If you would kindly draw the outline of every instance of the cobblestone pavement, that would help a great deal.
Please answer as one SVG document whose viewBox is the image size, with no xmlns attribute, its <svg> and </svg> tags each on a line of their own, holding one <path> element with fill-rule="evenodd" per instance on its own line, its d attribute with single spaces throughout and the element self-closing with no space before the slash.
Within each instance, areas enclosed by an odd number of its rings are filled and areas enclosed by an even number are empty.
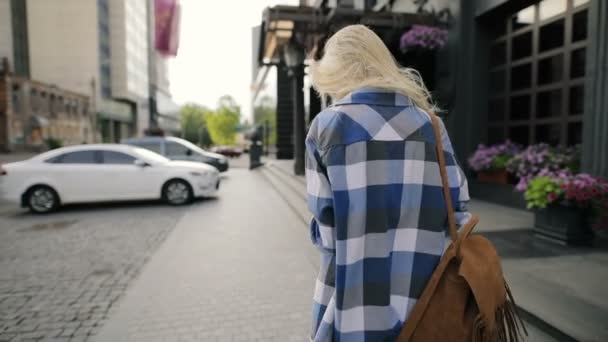
<svg viewBox="0 0 608 342">
<path fill-rule="evenodd" d="M 234 169 L 224 181 L 217 200 L 207 202 L 188 212 L 145 267 L 119 304 L 107 323 L 92 341 L 307 341 L 311 319 L 312 294 L 318 261 L 318 255 L 311 245 L 306 227 L 258 171 Z"/>
<path fill-rule="evenodd" d="M 70 207 L 54 214 L 39 216 L 5 205 L 0 205 L 0 341 L 82 341 L 97 332 L 107 319 L 108 311 L 124 292 L 130 282 L 189 207 L 169 207 L 159 203 L 139 203 L 133 204 Z"/>
</svg>

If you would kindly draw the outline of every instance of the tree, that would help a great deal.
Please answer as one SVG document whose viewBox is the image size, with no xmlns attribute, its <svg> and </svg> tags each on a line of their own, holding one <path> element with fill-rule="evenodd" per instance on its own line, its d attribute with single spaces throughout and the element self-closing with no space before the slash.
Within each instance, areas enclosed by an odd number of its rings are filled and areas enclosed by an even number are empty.
<svg viewBox="0 0 608 342">
<path fill-rule="evenodd" d="M 254 108 L 254 123 L 260 125 L 268 124 L 269 134 L 269 145 L 275 145 L 277 137 L 276 130 L 276 106 L 273 99 L 269 96 L 265 96 L 260 99 L 258 104 Z"/>
<path fill-rule="evenodd" d="M 211 111 L 207 108 L 194 103 L 184 104 L 180 110 L 182 130 L 184 139 L 185 139 L 203 146 L 208 146 L 212 143 L 207 126 L 206 117 Z"/>
<path fill-rule="evenodd" d="M 240 108 L 234 99 L 230 95 L 225 95 L 220 98 L 218 102 L 218 109 L 213 113 L 206 115 L 207 126 L 212 140 L 215 144 L 224 145 L 231 145 L 235 143 L 236 139 L 236 134 L 240 121 Z"/>
</svg>

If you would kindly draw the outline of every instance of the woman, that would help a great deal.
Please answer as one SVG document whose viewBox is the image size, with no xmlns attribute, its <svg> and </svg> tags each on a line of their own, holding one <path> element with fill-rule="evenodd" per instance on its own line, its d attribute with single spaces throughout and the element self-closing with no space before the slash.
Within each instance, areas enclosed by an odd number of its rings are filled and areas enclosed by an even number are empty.
<svg viewBox="0 0 608 342">
<path fill-rule="evenodd" d="M 430 95 L 417 73 L 410 69 L 400 69 L 387 48 L 375 33 L 360 24 L 343 28 L 329 39 L 324 48 L 324 56 L 310 65 L 312 83 L 321 95 L 332 99 L 333 105 L 320 113 L 312 123 L 306 140 L 308 205 L 314 217 L 311 223 L 311 239 L 322 252 L 322 266 L 315 286 L 312 337 L 313 341 L 391 341 L 396 339 L 409 313 L 415 304 L 446 247 L 447 217 L 435 147 L 433 129 L 429 115 L 433 110 Z M 450 186 L 460 225 L 470 217 L 463 207 L 469 198 L 465 177 L 457 164 L 448 136 L 442 126 L 442 140 L 447 161 Z"/>
</svg>

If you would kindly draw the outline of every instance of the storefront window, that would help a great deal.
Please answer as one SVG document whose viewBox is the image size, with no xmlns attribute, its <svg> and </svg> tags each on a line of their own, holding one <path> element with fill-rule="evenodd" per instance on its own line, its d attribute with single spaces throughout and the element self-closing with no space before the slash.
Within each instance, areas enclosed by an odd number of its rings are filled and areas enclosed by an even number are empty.
<svg viewBox="0 0 608 342">
<path fill-rule="evenodd" d="M 561 116 L 562 110 L 562 93 L 561 89 L 552 90 L 538 93 L 536 103 L 536 117 L 539 118 L 553 117 L 557 117 Z"/>
<path fill-rule="evenodd" d="M 583 77 L 585 75 L 586 59 L 586 53 L 585 48 L 581 48 L 572 52 L 571 59 L 570 73 L 570 77 L 574 79 L 575 78 Z"/>
<path fill-rule="evenodd" d="M 557 48 L 563 46 L 564 42 L 564 19 L 561 19 L 548 24 L 541 27 L 540 31 L 539 52 L 541 52 Z"/>
<path fill-rule="evenodd" d="M 583 40 L 587 38 L 587 10 L 584 10 L 573 15 L 572 41 L 575 42 Z"/>
<path fill-rule="evenodd" d="M 531 104 L 530 95 L 521 95 L 519 96 L 515 96 L 511 98 L 510 111 L 510 119 L 515 121 L 529 119 L 530 117 L 530 106 Z"/>
<path fill-rule="evenodd" d="M 563 80 L 562 79 L 563 69 L 563 57 L 562 53 L 557 55 L 553 56 L 540 60 L 538 64 L 538 83 L 542 85 L 543 84 L 551 83 Z"/>
<path fill-rule="evenodd" d="M 527 32 L 513 38 L 512 43 L 512 48 L 511 52 L 512 56 L 512 60 L 516 60 L 527 57 L 531 56 L 532 52 L 532 32 Z"/>
<path fill-rule="evenodd" d="M 515 67 L 511 70 L 511 89 L 514 90 L 529 88 L 531 84 L 531 64 L 526 64 Z"/>
<path fill-rule="evenodd" d="M 588 15 L 589 0 L 544 0 L 506 16 L 490 19 L 488 27 L 507 19 L 509 23 L 506 33 L 490 40 L 488 86 L 490 97 L 487 103 L 487 131 L 488 143 L 501 142 L 508 139 L 524 145 L 543 142 L 553 144 L 575 144 L 581 142 L 584 104 Z M 494 27 L 489 28 L 492 32 L 496 31 Z"/>
</svg>

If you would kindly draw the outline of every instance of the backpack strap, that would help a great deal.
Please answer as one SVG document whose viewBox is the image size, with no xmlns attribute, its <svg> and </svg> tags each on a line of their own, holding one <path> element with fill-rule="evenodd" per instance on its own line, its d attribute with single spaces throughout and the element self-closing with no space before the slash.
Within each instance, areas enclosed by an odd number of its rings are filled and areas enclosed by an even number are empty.
<svg viewBox="0 0 608 342">
<path fill-rule="evenodd" d="M 436 141 L 436 152 L 438 160 L 443 189 L 444 197 L 447 211 L 449 227 L 449 233 L 453 242 L 456 243 L 458 239 L 458 235 L 456 225 L 456 221 L 455 217 L 447 174 L 447 171 L 445 158 L 445 154 L 443 149 L 441 132 L 439 124 L 439 120 L 436 115 L 437 114 L 431 112 L 429 115 L 431 119 Z"/>
</svg>

